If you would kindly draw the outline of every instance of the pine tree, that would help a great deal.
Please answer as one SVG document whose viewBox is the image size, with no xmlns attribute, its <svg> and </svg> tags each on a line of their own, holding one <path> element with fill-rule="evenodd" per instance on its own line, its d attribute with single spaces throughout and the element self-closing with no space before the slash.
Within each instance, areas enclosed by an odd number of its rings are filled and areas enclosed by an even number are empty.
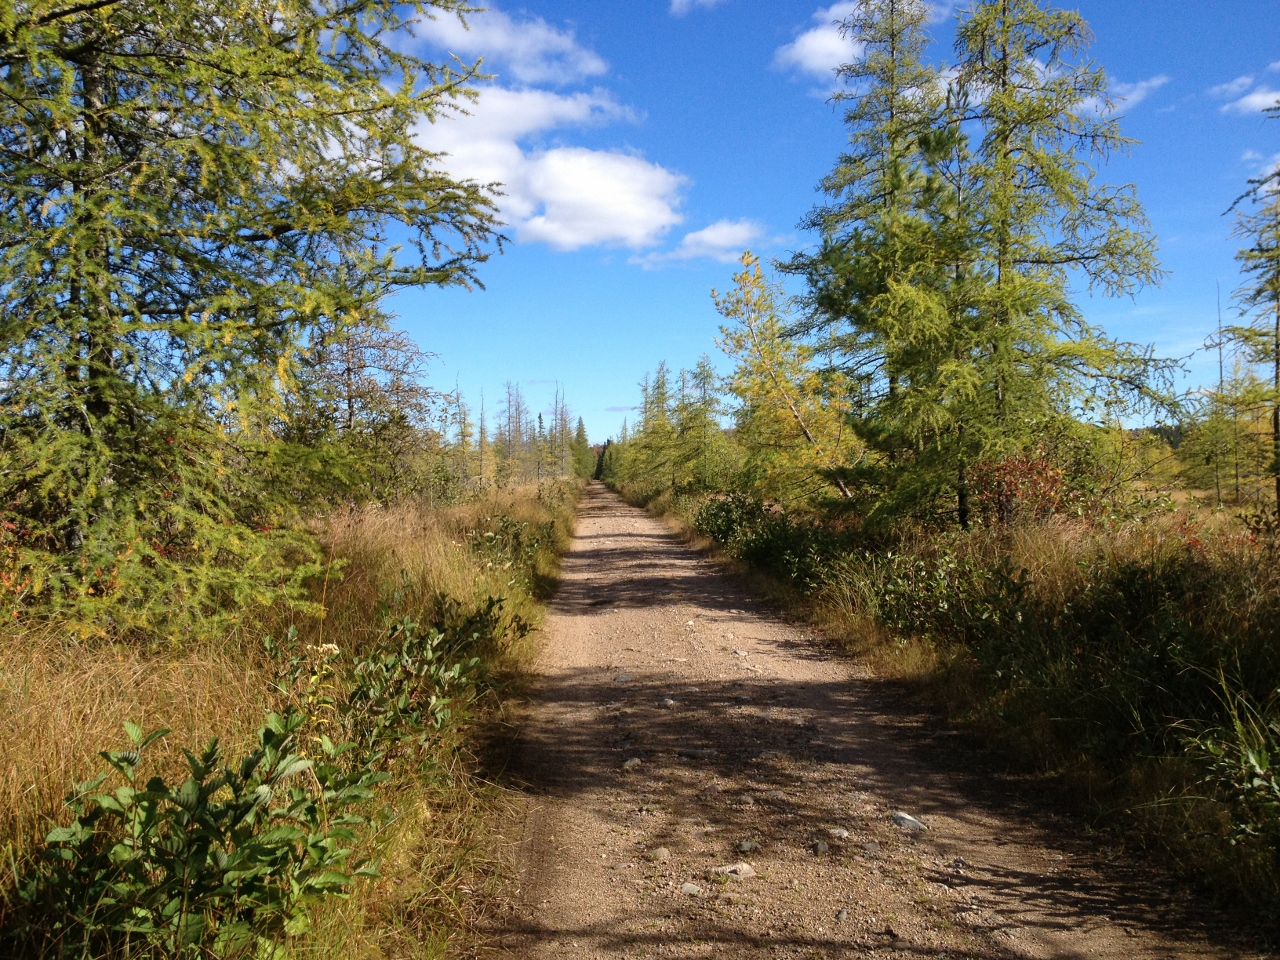
<svg viewBox="0 0 1280 960">
<path fill-rule="evenodd" d="M 989 402 L 969 424 L 985 457 L 998 459 L 1020 453 L 1073 409 L 1122 398 L 1159 400 L 1154 386 L 1169 366 L 1156 363 L 1146 350 L 1113 341 L 1084 320 L 1072 298 L 1069 271 L 1079 271 L 1091 287 L 1109 295 L 1126 295 L 1161 278 L 1153 238 L 1133 187 L 1098 184 L 1093 163 L 1131 145 L 1121 134 L 1103 72 L 1079 58 L 1091 36 L 1078 13 L 1049 8 L 1037 0 L 991 0 L 975 5 L 959 27 L 956 42 L 958 85 L 975 107 L 969 116 L 981 129 L 970 172 L 973 196 L 980 197 L 974 267 L 985 284 L 974 307 L 981 324 L 982 346 L 974 356 L 979 387 L 975 395 Z M 1004 491 L 997 490 L 997 517 L 1007 521 L 1014 506 Z"/>
<path fill-rule="evenodd" d="M 1237 295 L 1242 310 L 1253 320 L 1249 323 L 1231 328 L 1232 336 L 1247 349 L 1250 361 L 1269 368 L 1269 383 L 1255 391 L 1256 402 L 1271 408 L 1272 444 L 1272 461 L 1270 470 L 1274 478 L 1276 509 L 1280 512 L 1280 168 L 1249 182 L 1250 189 L 1236 204 L 1248 199 L 1252 204 L 1251 212 L 1239 211 L 1233 235 L 1244 239 L 1249 245 L 1238 252 L 1237 258 L 1247 279 Z M 1266 111 L 1272 119 L 1280 119 L 1280 103 Z"/>
<path fill-rule="evenodd" d="M 404 51 L 411 19 L 463 10 L 460 0 L 291 0 L 254 6 L 220 0 L 164 0 L 60 5 L 47 0 L 19 0 L 0 12 L 0 412 L 6 469 L 0 476 L 0 500 L 16 533 L 11 562 L 27 585 L 16 603 L 42 593 L 94 620 L 109 606 L 117 630 L 158 620 L 147 609 L 163 609 L 171 629 L 179 629 L 173 610 L 204 611 L 268 601 L 297 577 L 286 542 L 271 545 L 293 506 L 270 491 L 281 450 L 268 435 L 299 350 L 322 322 L 340 330 L 366 324 L 387 292 L 406 285 L 470 283 L 496 224 L 488 192 L 441 173 L 435 156 L 418 147 L 415 132 L 464 97 L 475 72 L 433 65 Z M 384 238 L 393 233 L 410 246 L 398 254 Z"/>
</svg>

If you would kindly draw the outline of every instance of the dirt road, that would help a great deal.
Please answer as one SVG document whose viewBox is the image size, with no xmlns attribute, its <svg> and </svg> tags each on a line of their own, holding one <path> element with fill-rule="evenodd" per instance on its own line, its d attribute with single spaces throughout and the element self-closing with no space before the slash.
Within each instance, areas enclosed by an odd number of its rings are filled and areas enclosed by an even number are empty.
<svg viewBox="0 0 1280 960">
<path fill-rule="evenodd" d="M 1186 907 L 1136 866 L 1069 823 L 1040 813 L 1033 795 L 981 773 L 975 747 L 890 699 L 892 694 L 804 630 L 774 617 L 732 579 L 700 559 L 660 524 L 595 484 L 585 498 L 562 586 L 546 623 L 546 645 L 516 756 L 516 772 L 533 795 L 521 850 L 520 913 L 500 939 L 511 956 L 537 958 L 692 957 L 924 957 L 1139 958 L 1240 956 L 1188 919 Z"/>
</svg>

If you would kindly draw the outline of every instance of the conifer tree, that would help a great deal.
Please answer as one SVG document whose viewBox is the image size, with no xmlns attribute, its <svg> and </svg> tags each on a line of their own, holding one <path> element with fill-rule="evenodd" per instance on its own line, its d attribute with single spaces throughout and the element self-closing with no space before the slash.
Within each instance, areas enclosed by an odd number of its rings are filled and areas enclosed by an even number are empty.
<svg viewBox="0 0 1280 960">
<path fill-rule="evenodd" d="M 840 67 L 836 75 L 846 86 L 834 96 L 835 103 L 848 105 L 843 117 L 849 132 L 849 147 L 820 185 L 831 201 L 811 213 L 803 225 L 818 232 L 822 243 L 817 255 L 795 255 L 784 269 L 804 275 L 810 286 L 808 318 L 796 326 L 804 332 L 817 335 L 845 373 L 861 380 L 864 400 L 894 389 L 885 325 L 893 321 L 877 301 L 917 258 L 912 250 L 922 226 L 916 196 L 922 185 L 922 137 L 932 128 L 940 103 L 938 75 L 922 63 L 928 8 L 921 0 L 859 0 L 841 25 L 841 33 L 859 46 L 861 57 Z"/>
<path fill-rule="evenodd" d="M 1238 301 L 1252 322 L 1231 328 L 1232 336 L 1247 349 L 1250 361 L 1268 368 L 1269 380 L 1256 391 L 1256 402 L 1271 408 L 1272 460 L 1270 470 L 1274 478 L 1276 509 L 1280 512 L 1280 168 L 1249 182 L 1250 189 L 1237 203 L 1247 199 L 1252 203 L 1251 211 L 1238 213 L 1234 234 L 1249 243 L 1236 254 L 1247 280 L 1238 293 Z M 1266 111 L 1272 119 L 1280 119 L 1280 103 Z"/>
<path fill-rule="evenodd" d="M 573 473 L 577 477 L 585 479 L 592 477 L 596 469 L 596 459 L 592 453 L 583 418 L 579 416 L 571 446 L 572 465 Z"/>
<path fill-rule="evenodd" d="M 974 355 L 980 387 L 974 395 L 987 401 L 985 410 L 969 424 L 985 457 L 998 459 L 1021 451 L 1068 412 L 1122 396 L 1155 401 L 1160 374 L 1168 369 L 1140 348 L 1112 341 L 1084 319 L 1073 300 L 1069 272 L 1079 272 L 1091 287 L 1109 295 L 1126 295 L 1161 278 L 1153 238 L 1133 187 L 1099 183 L 1093 164 L 1132 144 L 1121 135 L 1103 71 L 1081 59 L 1091 34 L 1079 13 L 1054 9 L 1037 0 L 989 0 L 975 5 L 959 25 L 956 44 L 958 84 L 974 108 L 970 116 L 980 127 L 971 172 L 978 232 L 972 267 L 983 275 L 984 285 L 974 306 L 984 343 Z M 998 490 L 996 514 L 1007 520 L 1013 504 Z"/>
<path fill-rule="evenodd" d="M 279 397 L 292 376 L 294 357 L 319 323 L 349 329 L 376 317 L 382 297 L 404 285 L 469 283 L 494 233 L 494 208 L 484 188 L 449 178 L 414 133 L 465 96 L 475 71 L 424 62 L 402 41 L 413 18 L 460 12 L 462 0 L 291 0 L 257 5 L 215 0 L 131 0 L 63 5 L 47 0 L 19 0 L 0 11 L 0 429 L 6 468 L 0 475 L 0 500 L 14 529 L 11 561 L 26 586 L 17 603 L 41 593 L 84 611 L 111 600 L 119 628 L 144 621 L 148 605 L 199 611 L 269 599 L 291 577 L 286 545 L 270 542 L 292 506 L 269 489 L 275 456 L 266 425 L 279 421 Z M 397 253 L 389 239 L 393 231 L 409 248 Z"/>
<path fill-rule="evenodd" d="M 816 498 L 831 487 L 845 501 L 854 496 L 846 478 L 849 469 L 862 458 L 861 444 L 848 428 L 848 385 L 838 371 L 814 369 L 812 350 L 786 333 L 777 290 L 768 283 L 755 257 L 748 252 L 742 258 L 743 270 L 734 277 L 735 288 L 722 295 L 713 293 L 718 311 L 731 323 L 721 328 L 720 346 L 738 365 L 729 380 L 729 389 L 739 399 L 738 440 L 749 452 L 747 468 L 754 491 L 769 498 L 790 500 Z"/>
</svg>

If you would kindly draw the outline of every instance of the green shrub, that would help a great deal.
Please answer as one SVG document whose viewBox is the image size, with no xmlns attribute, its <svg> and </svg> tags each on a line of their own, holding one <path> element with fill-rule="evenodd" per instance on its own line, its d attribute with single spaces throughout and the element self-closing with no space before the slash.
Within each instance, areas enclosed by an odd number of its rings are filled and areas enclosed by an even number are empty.
<svg viewBox="0 0 1280 960">
<path fill-rule="evenodd" d="M 75 819 L 47 835 L 47 856 L 17 890 L 27 913 L 12 932 L 18 953 L 38 956 L 195 958 L 270 955 L 285 936 L 302 933 L 308 926 L 307 906 L 327 896 L 344 895 L 353 875 L 368 875 L 370 866 L 348 863 L 356 829 L 365 821 L 352 809 L 372 796 L 370 788 L 387 775 L 343 760 L 353 745 L 336 746 L 326 737 L 319 738 L 320 757 L 313 761 L 298 754 L 297 733 L 306 721 L 300 713 L 271 714 L 258 736 L 258 747 L 232 766 L 224 766 L 216 738 L 197 755 L 184 749 L 190 776 L 178 785 L 156 775 L 141 785 L 139 769 L 145 750 L 166 734 L 163 730 L 144 735 L 135 724 L 125 725 L 134 748 L 102 754 L 122 783 L 108 792 L 108 773 L 77 787 L 67 801 Z"/>
</svg>

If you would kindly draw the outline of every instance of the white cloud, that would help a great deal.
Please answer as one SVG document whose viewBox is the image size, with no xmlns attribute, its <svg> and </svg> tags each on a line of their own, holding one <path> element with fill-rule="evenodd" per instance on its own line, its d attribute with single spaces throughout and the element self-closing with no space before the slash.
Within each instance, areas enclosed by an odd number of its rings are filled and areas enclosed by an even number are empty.
<svg viewBox="0 0 1280 960">
<path fill-rule="evenodd" d="M 1124 103 L 1130 106 L 1136 106 L 1144 100 L 1153 92 L 1159 89 L 1168 83 L 1171 79 L 1166 75 L 1158 75 L 1151 78 L 1133 83 L 1116 83 L 1110 88 L 1114 98 L 1117 102 Z"/>
<path fill-rule="evenodd" d="M 1103 100 L 1098 97 L 1089 97 L 1082 101 L 1076 112 L 1080 115 L 1088 115 L 1105 116 L 1124 106 L 1134 107 L 1141 103 L 1153 92 L 1167 84 L 1171 78 L 1165 75 L 1158 75 L 1151 78 L 1133 83 L 1125 83 L 1117 82 L 1110 85 L 1110 93 L 1114 106 L 1114 110 L 1107 110 Z"/>
<path fill-rule="evenodd" d="M 736 262 L 744 251 L 763 235 L 763 228 L 753 221 L 723 219 L 704 228 L 686 234 L 671 252 L 650 254 L 635 261 L 651 267 L 667 262 L 700 259 L 711 259 L 725 263 Z"/>
<path fill-rule="evenodd" d="M 695 8 L 710 9 L 726 1 L 724 0 L 671 0 L 670 7 L 670 13 L 674 16 L 685 16 Z"/>
<path fill-rule="evenodd" d="M 1241 158 L 1242 162 L 1252 162 L 1262 159 L 1262 154 L 1252 149 L 1248 149 L 1242 154 Z"/>
<path fill-rule="evenodd" d="M 1274 72 L 1280 72 L 1280 60 L 1270 63 L 1267 70 Z"/>
<path fill-rule="evenodd" d="M 855 58 L 858 53 L 858 46 L 841 35 L 839 22 L 850 15 L 857 5 L 851 2 L 841 2 L 814 12 L 813 19 L 818 25 L 800 33 L 792 43 L 784 45 L 775 51 L 774 62 L 776 66 L 786 69 L 794 69 L 824 78 L 831 78 L 837 68 Z"/>
<path fill-rule="evenodd" d="M 657 244 L 670 228 L 683 220 L 679 208 L 684 177 L 631 153 L 555 145 L 546 147 L 526 142 L 560 128 L 588 126 L 635 117 L 603 90 L 566 95 L 544 90 L 487 87 L 469 116 L 452 117 L 418 129 L 419 141 L 429 149 L 448 153 L 443 165 L 453 173 L 485 183 L 502 183 L 501 211 L 519 240 L 545 243 L 564 251 L 597 244 L 641 249 Z"/>
<path fill-rule="evenodd" d="M 1229 97 L 1238 95 L 1251 86 L 1254 81 L 1253 75 L 1244 75 L 1236 78 L 1230 82 L 1213 87 L 1208 90 L 1210 95 L 1220 97 Z"/>
<path fill-rule="evenodd" d="M 605 61 L 594 52 L 580 45 L 571 29 L 558 29 L 539 17 L 530 17 L 517 20 L 498 10 L 490 9 L 468 17 L 466 27 L 457 17 L 443 14 L 434 19 L 419 21 L 418 33 L 436 46 L 467 58 L 478 57 L 497 62 L 499 74 L 504 65 L 514 79 L 522 83 L 551 83 L 560 84 L 604 74 L 608 69 Z"/>
<path fill-rule="evenodd" d="M 861 45 L 842 36 L 839 24 L 856 11 L 857 3 L 846 0 L 818 10 L 811 16 L 816 25 L 798 35 L 794 41 L 775 50 L 774 63 L 777 67 L 796 70 L 826 79 L 831 77 L 839 67 L 854 60 L 860 53 Z M 925 4 L 930 22 L 940 22 L 950 17 L 960 0 L 930 0 Z M 673 0 L 673 7 L 676 2 L 687 2 L 687 0 Z"/>
<path fill-rule="evenodd" d="M 1257 113 L 1280 104 L 1280 90 L 1274 90 L 1264 86 L 1260 86 L 1253 91 L 1240 99 L 1225 105 L 1221 108 L 1224 112 L 1249 113 Z"/>
<path fill-rule="evenodd" d="M 684 178 L 637 156 L 579 148 L 559 148 L 529 157 L 526 182 L 541 211 L 519 225 L 522 238 L 546 243 L 562 251 L 597 244 L 642 248 L 658 241 L 668 229 L 683 220 L 677 209 Z"/>
</svg>

